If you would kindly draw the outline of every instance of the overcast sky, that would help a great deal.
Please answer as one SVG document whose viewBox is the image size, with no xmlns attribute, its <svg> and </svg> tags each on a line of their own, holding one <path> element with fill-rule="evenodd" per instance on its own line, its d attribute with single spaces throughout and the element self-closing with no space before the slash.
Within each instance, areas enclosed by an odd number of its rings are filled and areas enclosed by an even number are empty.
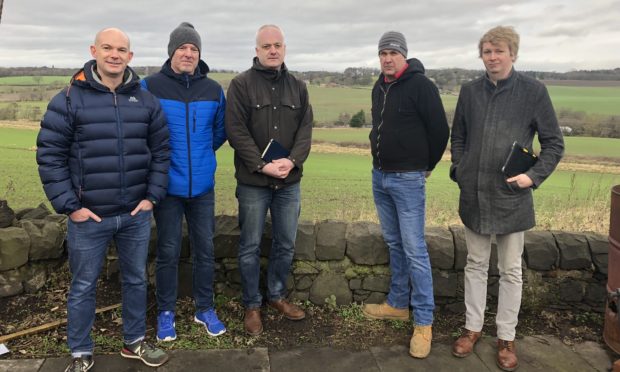
<svg viewBox="0 0 620 372">
<path fill-rule="evenodd" d="M 378 67 L 377 43 L 382 33 L 389 30 L 401 31 L 408 40 L 409 57 L 419 58 L 427 68 L 444 68 L 453 67 L 483 69 L 477 54 L 477 42 L 484 32 L 497 25 L 513 25 L 521 35 L 521 46 L 516 68 L 521 70 L 564 71 L 576 69 L 620 68 L 620 0 L 512 0 L 403 0 L 397 1 L 369 0 L 225 0 L 213 1 L 153 0 L 149 1 L 113 0 L 104 1 L 72 0 L 53 1 L 39 0 L 5 0 L 0 25 L 0 66 L 38 66 L 79 67 L 90 58 L 88 48 L 98 30 L 112 26 L 121 28 L 129 34 L 135 55 L 131 65 L 161 65 L 166 58 L 169 33 L 182 21 L 192 22 L 202 37 L 202 56 L 212 69 L 244 70 L 249 67 L 253 56 L 255 31 L 263 23 L 276 23 L 285 30 L 287 49 L 286 62 L 290 69 L 301 71 L 314 70 L 342 71 L 349 66 Z"/>
</svg>

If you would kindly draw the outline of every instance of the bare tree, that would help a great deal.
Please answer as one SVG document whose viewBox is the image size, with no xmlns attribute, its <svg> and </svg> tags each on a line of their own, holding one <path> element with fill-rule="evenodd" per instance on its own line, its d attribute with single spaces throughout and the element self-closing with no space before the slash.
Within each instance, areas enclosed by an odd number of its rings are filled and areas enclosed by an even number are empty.
<svg viewBox="0 0 620 372">
<path fill-rule="evenodd" d="M 2 17 L 3 1 L 5 0 L 0 0 L 0 23 L 1 21 Z"/>
</svg>

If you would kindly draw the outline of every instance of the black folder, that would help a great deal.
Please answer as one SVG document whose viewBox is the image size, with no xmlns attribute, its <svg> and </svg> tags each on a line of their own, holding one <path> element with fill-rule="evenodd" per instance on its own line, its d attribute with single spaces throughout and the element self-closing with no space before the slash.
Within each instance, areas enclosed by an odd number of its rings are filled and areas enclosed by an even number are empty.
<svg viewBox="0 0 620 372">
<path fill-rule="evenodd" d="M 290 151 L 281 145 L 280 143 L 273 139 L 271 139 L 265 148 L 261 156 L 264 161 L 269 162 L 279 159 L 288 157 L 290 155 Z"/>
<path fill-rule="evenodd" d="M 538 158 L 534 153 L 525 147 L 522 146 L 515 141 L 512 146 L 511 150 L 501 170 L 508 177 L 512 177 L 526 172 L 537 162 Z"/>
</svg>

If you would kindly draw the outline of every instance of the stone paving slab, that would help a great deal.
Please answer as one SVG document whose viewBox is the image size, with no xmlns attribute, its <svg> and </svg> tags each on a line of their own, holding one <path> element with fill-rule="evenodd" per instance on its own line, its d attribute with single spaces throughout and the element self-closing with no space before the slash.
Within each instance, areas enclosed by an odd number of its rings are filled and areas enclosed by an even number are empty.
<svg viewBox="0 0 620 372">
<path fill-rule="evenodd" d="M 456 372 L 489 371 L 484 364 L 476 355 L 465 358 L 456 358 L 451 353 L 451 345 L 433 343 L 430 355 L 424 359 L 417 359 L 410 356 L 408 346 L 374 347 L 370 349 L 377 362 L 381 371 L 408 371 L 412 370 L 427 371 L 445 371 Z"/>
<path fill-rule="evenodd" d="M 29 359 L 25 360 L 21 359 L 22 360 L 0 360 L 0 371 L 23 372 L 28 372 L 37 371 L 45 361 L 44 359 Z"/>
<path fill-rule="evenodd" d="M 313 371 L 326 372 L 334 371 L 341 372 L 409 371 L 416 370 L 439 372 L 480 371 L 500 371 L 495 362 L 496 348 L 496 338 L 485 335 L 475 347 L 475 352 L 467 358 L 454 358 L 451 353 L 451 344 L 433 343 L 431 354 L 425 359 L 416 359 L 409 356 L 408 345 L 401 345 L 385 347 L 373 347 L 368 350 L 352 351 L 329 348 L 301 348 L 290 350 L 269 352 L 267 348 L 262 348 L 227 350 L 175 350 L 170 352 L 172 360 L 158 369 L 147 367 L 139 361 L 122 358 L 119 354 L 95 356 L 95 364 L 91 372 L 176 371 L 214 371 L 309 372 Z M 618 358 L 603 345 L 592 342 L 586 342 L 571 346 L 563 344 L 559 339 L 553 336 L 531 336 L 518 340 L 516 345 L 520 363 L 519 372 L 536 371 L 555 372 L 608 371 L 612 362 Z M 22 359 L 18 360 L 0 359 L 0 371 L 32 372 L 63 371 L 71 359 L 67 357 L 43 359 Z"/>
<path fill-rule="evenodd" d="M 614 356 L 613 352 L 604 346 L 598 343 L 590 341 L 581 343 L 572 347 L 575 351 L 578 354 L 597 371 L 606 372 L 612 368 L 612 362 L 619 357 Z"/>
<path fill-rule="evenodd" d="M 160 371 L 164 372 L 181 371 L 247 371 L 270 372 L 269 357 L 267 348 L 253 348 L 255 349 L 211 350 L 190 351 L 186 350 L 175 350 L 170 352 L 171 360 L 157 369 L 144 365 L 141 361 L 124 358 L 119 354 L 109 355 L 95 355 L 95 364 L 89 372 L 147 372 Z M 50 358 L 46 360 L 39 372 L 52 372 L 63 371 L 71 360 L 68 356 L 63 358 Z M 36 367 L 27 371 L 37 371 Z M 0 372 L 4 370 L 0 364 Z"/>
<path fill-rule="evenodd" d="M 522 372 L 535 371 L 543 371 L 548 372 L 552 371 L 563 372 L 590 371 L 597 371 L 594 367 L 568 346 L 563 344 L 559 339 L 551 336 L 530 336 L 517 340 L 516 349 L 519 362 L 519 366 L 518 371 Z M 476 344 L 475 353 L 482 361 L 490 371 L 501 371 L 496 364 L 496 337 L 484 337 Z"/>
<path fill-rule="evenodd" d="M 379 372 L 380 370 L 375 362 L 372 354 L 368 351 L 363 351 L 355 352 L 324 347 L 322 348 L 303 348 L 284 351 L 272 352 L 269 354 L 271 369 L 272 372 L 285 372 L 289 371 L 302 372 L 309 372 L 316 371 L 327 372 L 331 371 L 338 372 Z"/>
</svg>

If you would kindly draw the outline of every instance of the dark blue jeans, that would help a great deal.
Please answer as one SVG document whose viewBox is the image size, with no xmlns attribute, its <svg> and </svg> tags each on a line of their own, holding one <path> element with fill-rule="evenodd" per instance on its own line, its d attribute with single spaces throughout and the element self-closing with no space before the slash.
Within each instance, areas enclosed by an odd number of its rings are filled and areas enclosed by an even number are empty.
<svg viewBox="0 0 620 372">
<path fill-rule="evenodd" d="M 168 195 L 155 209 L 155 218 L 157 226 L 156 292 L 158 311 L 174 311 L 177 299 L 178 277 L 178 266 L 182 240 L 182 224 L 184 215 L 188 225 L 188 231 L 192 255 L 193 283 L 193 294 L 197 311 L 203 312 L 213 308 L 214 253 L 213 239 L 214 231 L 214 191 L 194 198 L 184 198 Z"/>
<path fill-rule="evenodd" d="M 259 289 L 260 261 L 260 247 L 267 211 L 271 214 L 273 240 L 269 258 L 267 281 L 268 297 L 269 301 L 279 300 L 286 296 L 286 282 L 294 254 L 294 250 L 300 207 L 300 184 L 296 183 L 287 187 L 275 190 L 268 187 L 259 187 L 237 184 L 236 194 L 239 204 L 239 225 L 241 229 L 238 257 L 243 289 L 243 303 L 246 308 L 261 307 L 262 299 Z"/>
<path fill-rule="evenodd" d="M 96 285 L 110 241 L 114 239 L 117 248 L 122 281 L 122 313 L 124 342 L 129 343 L 144 337 L 146 329 L 146 306 L 147 290 L 146 269 L 150 231 L 150 222 L 152 214 L 150 211 L 141 211 L 135 216 L 124 214 L 113 217 L 105 217 L 98 223 L 93 220 L 77 223 L 68 220 L 68 230 L 67 241 L 72 279 L 67 305 L 68 311 L 68 345 L 73 355 L 92 354 L 94 344 L 89 334 L 95 319 L 95 309 Z"/>
<path fill-rule="evenodd" d="M 424 235 L 425 227 L 425 172 L 382 172 L 373 168 L 372 175 L 373 193 L 385 243 L 389 246 L 391 278 L 390 288 L 387 300 L 388 304 L 396 308 L 407 308 L 411 304 L 413 311 L 413 317 L 416 325 L 429 325 L 433 323 L 434 298 L 431 266 Z"/>
</svg>

